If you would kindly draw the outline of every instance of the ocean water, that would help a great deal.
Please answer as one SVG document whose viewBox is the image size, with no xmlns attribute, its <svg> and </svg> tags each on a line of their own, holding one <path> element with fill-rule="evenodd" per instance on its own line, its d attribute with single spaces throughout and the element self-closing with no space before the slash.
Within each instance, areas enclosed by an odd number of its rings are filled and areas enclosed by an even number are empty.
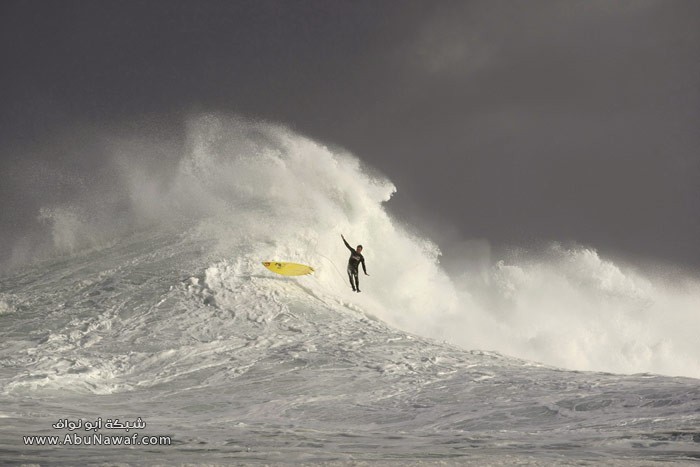
<svg viewBox="0 0 700 467">
<path fill-rule="evenodd" d="M 46 206 L 39 214 L 50 234 L 52 251 L 4 274 L 0 283 L 0 460 L 3 464 L 106 465 L 240 464 L 465 465 L 629 465 L 694 464 L 700 457 L 700 343 L 695 335 L 700 323 L 698 281 L 689 277 L 672 282 L 648 272 L 623 268 L 589 248 L 554 245 L 538 253 L 491 259 L 487 248 L 466 246 L 464 271 L 449 274 L 441 267 L 438 247 L 392 219 L 384 209 L 396 187 L 382 176 L 370 175 L 359 159 L 277 126 L 216 115 L 194 119 L 176 166 L 167 176 L 155 176 L 134 159 L 119 159 L 119 183 L 126 195 L 117 209 L 95 194 L 69 204 Z M 369 276 L 360 275 L 363 293 L 352 293 L 343 269 L 348 255 L 339 234 L 364 245 Z M 315 275 L 292 278 L 272 274 L 259 263 L 265 260 L 286 260 L 314 265 Z"/>
</svg>

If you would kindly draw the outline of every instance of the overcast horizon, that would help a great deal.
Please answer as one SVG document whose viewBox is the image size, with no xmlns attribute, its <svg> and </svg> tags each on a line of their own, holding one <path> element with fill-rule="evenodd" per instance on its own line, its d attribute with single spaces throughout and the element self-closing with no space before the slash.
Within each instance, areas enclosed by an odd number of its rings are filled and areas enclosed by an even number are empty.
<svg viewBox="0 0 700 467">
<path fill-rule="evenodd" d="M 535 245 L 552 241 L 575 242 L 598 249 L 604 254 L 700 269 L 700 1 L 442 1 L 377 2 L 373 1 L 207 1 L 91 2 L 5 1 L 0 7 L 2 52 L 0 142 L 0 237 L 8 246 L 35 228 L 40 208 L 54 201 L 66 202 L 103 180 L 107 155 L 100 144 L 106 135 L 145 132 L 176 146 L 190 114 L 216 112 L 278 122 L 321 142 L 347 149 L 394 182 L 399 190 L 387 207 L 396 216 L 430 235 L 442 245 L 483 238 L 496 248 Z M 173 162 L 165 154 L 157 162 Z"/>
</svg>

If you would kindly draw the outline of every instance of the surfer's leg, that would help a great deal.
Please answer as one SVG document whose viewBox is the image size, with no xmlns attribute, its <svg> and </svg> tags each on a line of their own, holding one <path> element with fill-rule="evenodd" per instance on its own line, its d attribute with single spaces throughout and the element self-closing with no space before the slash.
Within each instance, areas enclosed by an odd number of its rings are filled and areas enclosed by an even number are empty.
<svg viewBox="0 0 700 467">
<path fill-rule="evenodd" d="M 355 278 L 356 290 L 358 292 L 360 292 L 359 285 L 359 275 L 357 270 L 355 270 L 354 272 L 353 270 L 354 278 Z"/>
<path fill-rule="evenodd" d="M 347 271 L 350 283 L 351 286 L 353 291 L 357 290 L 353 279 L 353 272 L 351 268 L 347 268 L 349 269 Z"/>
</svg>

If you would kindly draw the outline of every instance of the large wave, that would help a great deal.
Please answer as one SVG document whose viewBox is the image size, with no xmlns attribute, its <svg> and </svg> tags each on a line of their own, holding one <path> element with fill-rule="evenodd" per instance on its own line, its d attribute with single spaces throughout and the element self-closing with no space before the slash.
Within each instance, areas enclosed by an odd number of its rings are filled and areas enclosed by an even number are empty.
<svg viewBox="0 0 700 467">
<path fill-rule="evenodd" d="M 373 172 L 352 154 L 322 145 L 283 126 L 218 115 L 194 117 L 187 127 L 186 143 L 160 166 L 144 155 L 156 144 L 145 136 L 127 145 L 111 142 L 115 154 L 110 164 L 118 181 L 108 194 L 94 191 L 82 201 L 45 206 L 38 215 L 51 230 L 54 246 L 65 253 L 98 246 L 110 241 L 127 226 L 193 224 L 195 235 L 205 241 L 211 255 L 236 264 L 238 273 L 260 273 L 260 260 L 286 260 L 311 264 L 317 269 L 310 287 L 352 303 L 392 325 L 416 334 L 453 343 L 469 349 L 487 349 L 571 369 L 631 373 L 646 372 L 700 377 L 700 345 L 694 333 L 700 326 L 700 287 L 694 278 L 671 284 L 650 272 L 632 271 L 602 257 L 592 248 L 554 245 L 542 251 L 503 258 L 487 258 L 477 264 L 465 260 L 463 268 L 448 275 L 440 265 L 440 248 L 391 218 L 385 206 L 396 189 L 388 179 Z M 369 277 L 361 275 L 363 294 L 351 294 L 344 271 L 348 253 L 340 238 L 341 232 L 354 244 L 363 244 Z"/>
</svg>

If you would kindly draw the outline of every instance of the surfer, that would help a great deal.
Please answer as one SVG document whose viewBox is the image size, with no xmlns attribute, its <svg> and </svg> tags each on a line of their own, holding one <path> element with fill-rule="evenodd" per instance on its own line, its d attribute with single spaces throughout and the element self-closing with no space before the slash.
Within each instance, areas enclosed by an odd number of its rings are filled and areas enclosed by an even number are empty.
<svg viewBox="0 0 700 467">
<path fill-rule="evenodd" d="M 358 245 L 356 249 L 353 249 L 348 243 L 341 233 L 341 237 L 345 245 L 351 252 L 348 262 L 347 270 L 351 286 L 353 291 L 360 292 L 359 286 L 358 267 L 361 262 L 361 264 L 365 275 L 369 276 L 366 271 L 365 263 L 363 255 L 361 253 L 363 249 L 362 245 Z"/>
</svg>

